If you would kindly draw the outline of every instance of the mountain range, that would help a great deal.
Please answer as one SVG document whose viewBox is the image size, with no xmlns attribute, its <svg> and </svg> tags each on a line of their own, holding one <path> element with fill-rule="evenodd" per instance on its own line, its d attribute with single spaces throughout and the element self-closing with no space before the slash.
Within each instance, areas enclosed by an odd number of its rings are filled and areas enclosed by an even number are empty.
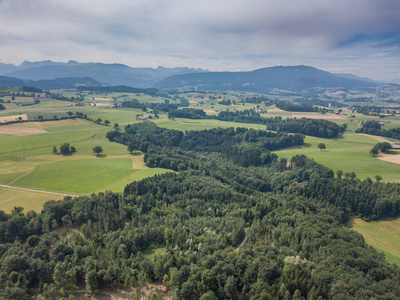
<svg viewBox="0 0 400 300">
<path fill-rule="evenodd" d="M 80 85 L 88 86 L 109 85 L 124 85 L 139 88 L 153 87 L 161 89 L 192 88 L 202 90 L 237 91 L 243 91 L 263 93 L 276 89 L 298 92 L 310 92 L 323 88 L 342 88 L 351 89 L 375 87 L 381 84 L 368 78 L 358 77 L 352 74 L 336 74 L 307 66 L 280 66 L 264 68 L 245 72 L 212 72 L 203 69 L 183 68 L 132 68 L 126 65 L 120 64 L 88 63 L 80 63 L 72 60 L 66 63 L 49 61 L 31 62 L 27 61 L 18 66 L 10 64 L 0 64 L 0 76 L 0 85 L 18 86 L 27 85 L 48 89 L 73 88 Z"/>
<path fill-rule="evenodd" d="M 0 76 L 0 86 L 15 87 L 30 86 L 39 88 L 43 90 L 60 89 L 68 89 L 75 88 L 79 86 L 98 86 L 103 84 L 89 77 L 71 77 L 63 78 L 36 80 L 38 81 L 28 80 L 24 80 L 19 78 L 4 76 Z"/>
<path fill-rule="evenodd" d="M 380 84 L 369 79 L 365 80 L 354 75 L 344 74 L 346 75 L 335 74 L 307 66 L 278 66 L 276 67 L 264 68 L 247 72 L 212 72 L 192 74 L 176 75 L 165 78 L 153 86 L 161 89 L 170 88 L 193 87 L 201 90 L 244 91 L 263 93 L 276 89 L 298 92 L 307 92 L 319 88 L 340 88 L 352 89 L 372 87 L 376 86 Z"/>
<path fill-rule="evenodd" d="M 81 63 L 74 61 L 70 61 L 67 63 L 54 62 L 50 61 L 30 62 L 27 61 L 18 66 L 7 64 L 0 64 L 0 75 L 19 78 L 27 80 L 50 80 L 58 78 L 81 77 L 90 77 L 104 84 L 111 85 L 126 85 L 134 87 L 149 87 L 160 80 L 173 75 L 193 73 L 196 72 L 206 72 L 205 70 L 188 68 L 169 68 L 159 67 L 155 69 L 151 68 L 132 68 L 126 65 L 120 64 L 88 63 Z"/>
</svg>

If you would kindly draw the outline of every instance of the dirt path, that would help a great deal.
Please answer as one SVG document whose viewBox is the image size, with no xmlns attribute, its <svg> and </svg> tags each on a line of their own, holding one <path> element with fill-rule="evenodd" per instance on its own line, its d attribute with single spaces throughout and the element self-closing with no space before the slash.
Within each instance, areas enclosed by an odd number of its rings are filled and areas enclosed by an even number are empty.
<svg viewBox="0 0 400 300">
<path fill-rule="evenodd" d="M 52 192 L 40 190 L 30 189 L 18 187 L 13 186 L 3 185 L 0 184 L 0 187 L 16 189 L 27 191 L 36 192 L 51 194 L 59 195 L 64 196 L 79 197 L 76 195 L 66 194 L 62 193 Z"/>
<path fill-rule="evenodd" d="M 248 238 L 246 230 L 245 232 L 246 234 L 244 239 L 240 245 L 236 248 L 236 250 L 240 250 L 238 249 L 243 246 L 247 240 Z"/>
</svg>

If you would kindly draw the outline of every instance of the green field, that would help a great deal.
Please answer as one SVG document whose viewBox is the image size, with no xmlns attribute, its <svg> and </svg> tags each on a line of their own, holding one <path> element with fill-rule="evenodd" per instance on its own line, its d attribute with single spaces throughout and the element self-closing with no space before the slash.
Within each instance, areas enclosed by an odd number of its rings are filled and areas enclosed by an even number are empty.
<svg viewBox="0 0 400 300">
<path fill-rule="evenodd" d="M 153 168 L 147 168 L 143 162 L 143 155 L 130 155 L 125 145 L 109 142 L 104 135 L 113 128 L 78 119 L 57 121 L 24 123 L 0 126 L 4 133 L 0 135 L 0 184 L 45 191 L 59 192 L 76 195 L 83 195 L 111 190 L 115 192 L 121 192 L 128 183 L 158 174 L 168 172 L 168 170 Z M 0 199 L 0 209 L 9 212 L 15 206 L 21 206 L 32 210 L 40 211 L 44 202 L 63 198 L 63 196 L 8 188 L 1 188 Z M 59 147 L 64 143 L 68 143 L 78 149 L 75 154 L 68 156 L 56 155 L 52 154 L 53 146 Z M 97 157 L 92 150 L 97 145 L 102 146 L 104 151 L 101 156 Z M 39 134 L 28 134 L 32 130 L 41 130 Z M 21 136 L 14 134 L 27 134 Z"/>
<path fill-rule="evenodd" d="M 13 208 L 17 206 L 24 207 L 24 211 L 25 213 L 31 210 L 33 210 L 37 212 L 41 211 L 44 203 L 51 200 L 60 200 L 65 196 L 44 193 L 38 192 L 26 191 L 15 189 L 0 187 L 0 210 L 10 213 Z"/>
<path fill-rule="evenodd" d="M 346 133 L 337 138 L 331 139 L 325 139 L 313 137 L 306 137 L 304 146 L 275 152 L 279 157 L 283 157 L 289 159 L 295 155 L 302 154 L 314 158 L 315 161 L 328 167 L 335 171 L 340 170 L 344 172 L 355 172 L 358 178 L 363 179 L 369 177 L 373 179 L 375 175 L 381 175 L 384 180 L 400 180 L 400 165 L 383 161 L 371 155 L 369 151 L 378 141 L 371 136 L 351 133 Z M 320 143 L 324 143 L 327 148 L 322 151 L 316 146 Z"/>
<path fill-rule="evenodd" d="M 126 184 L 137 179 L 136 175 L 145 174 L 149 176 L 164 172 L 160 169 L 145 169 L 146 172 L 140 169 L 132 169 L 132 160 L 129 158 L 103 158 L 97 157 L 97 158 L 66 160 L 48 163 L 40 164 L 30 173 L 11 183 L 14 186 L 51 191 L 56 191 L 79 194 L 85 194 L 109 190 L 116 192 L 122 192 Z"/>
<path fill-rule="evenodd" d="M 400 218 L 389 219 L 380 221 L 372 222 L 366 222 L 360 219 L 354 219 L 351 220 L 348 227 L 362 234 L 364 238 L 367 243 L 375 248 L 380 252 L 384 254 L 387 260 L 391 263 L 398 264 L 396 265 L 400 266 Z"/>
</svg>

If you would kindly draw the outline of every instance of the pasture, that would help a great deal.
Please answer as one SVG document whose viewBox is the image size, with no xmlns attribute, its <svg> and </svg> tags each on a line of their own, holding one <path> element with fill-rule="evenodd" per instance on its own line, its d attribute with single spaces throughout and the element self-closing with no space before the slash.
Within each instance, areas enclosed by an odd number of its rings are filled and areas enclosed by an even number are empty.
<svg viewBox="0 0 400 300">
<path fill-rule="evenodd" d="M 328 167 L 335 171 L 341 170 L 345 173 L 355 172 L 358 178 L 365 179 L 369 177 L 373 180 L 376 174 L 382 176 L 383 180 L 400 181 L 400 165 L 381 160 L 371 155 L 370 150 L 378 142 L 376 138 L 381 137 L 350 133 L 346 133 L 334 139 L 326 139 L 307 136 L 305 140 L 304 146 L 276 151 L 274 152 L 280 157 L 287 158 L 289 161 L 294 155 L 303 154 L 314 159 L 315 161 Z M 326 149 L 321 151 L 317 146 L 320 142 L 326 144 Z"/>
<path fill-rule="evenodd" d="M 356 231 L 363 235 L 364 238 L 367 243 L 372 246 L 379 252 L 383 253 L 388 261 L 397 265 L 400 266 L 400 218 L 394 218 L 373 222 L 366 222 L 360 219 L 354 218 L 349 222 L 348 228 Z"/>
<path fill-rule="evenodd" d="M 122 192 L 125 185 L 137 179 L 157 174 L 163 172 L 163 170 L 157 169 L 151 169 L 151 172 L 145 172 L 144 169 L 134 169 L 130 154 L 123 157 L 90 157 L 80 156 L 74 157 L 72 156 L 62 160 L 51 162 L 51 158 L 45 163 L 46 156 L 41 158 L 43 163 L 37 165 L 33 170 L 25 175 L 9 184 L 14 186 L 51 191 L 56 191 L 81 195 L 88 194 L 95 192 L 103 192 L 107 190 L 111 190 L 115 192 Z"/>
<path fill-rule="evenodd" d="M 59 200 L 63 198 L 63 196 L 38 192 L 27 191 L 16 189 L 0 187 L 0 210 L 10 213 L 12 209 L 16 206 L 24 207 L 24 211 L 25 213 L 31 210 L 38 212 L 40 212 L 42 208 L 44 203 L 51 200 Z"/>
<path fill-rule="evenodd" d="M 105 138 L 105 134 L 113 128 L 78 119 L 41 122 L 31 122 L 0 126 L 2 130 L 0 137 L 0 184 L 45 191 L 61 192 L 69 194 L 82 195 L 107 191 L 122 192 L 125 186 L 130 182 L 158 174 L 167 172 L 168 170 L 147 168 L 143 162 L 143 156 L 139 153 L 132 155 L 128 153 L 126 146 L 116 143 L 111 143 Z M 20 206 L 35 210 L 40 211 L 44 202 L 63 198 L 63 196 L 6 188 L 1 188 L 0 199 L 0 209 L 9 212 L 15 206 Z M 53 146 L 59 147 L 65 142 L 77 148 L 77 153 L 68 156 L 56 155 L 52 153 Z M 104 151 L 101 156 L 96 156 L 91 149 L 97 145 L 102 146 Z"/>
</svg>

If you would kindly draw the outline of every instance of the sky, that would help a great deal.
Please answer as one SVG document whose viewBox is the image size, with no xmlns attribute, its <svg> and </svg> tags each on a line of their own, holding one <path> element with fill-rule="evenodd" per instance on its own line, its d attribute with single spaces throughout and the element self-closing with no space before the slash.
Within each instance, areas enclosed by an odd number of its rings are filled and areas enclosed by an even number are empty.
<svg viewBox="0 0 400 300">
<path fill-rule="evenodd" d="M 73 60 L 85 62 L 121 63 L 133 67 L 184 67 L 201 68 L 216 71 L 244 71 L 280 65 L 307 65 L 337 73 L 350 73 L 378 80 L 400 78 L 400 0 L 182 0 L 34 0 L 0 0 L 0 62 L 18 64 L 26 60 L 31 61 L 51 60 L 62 62 Z"/>
</svg>

